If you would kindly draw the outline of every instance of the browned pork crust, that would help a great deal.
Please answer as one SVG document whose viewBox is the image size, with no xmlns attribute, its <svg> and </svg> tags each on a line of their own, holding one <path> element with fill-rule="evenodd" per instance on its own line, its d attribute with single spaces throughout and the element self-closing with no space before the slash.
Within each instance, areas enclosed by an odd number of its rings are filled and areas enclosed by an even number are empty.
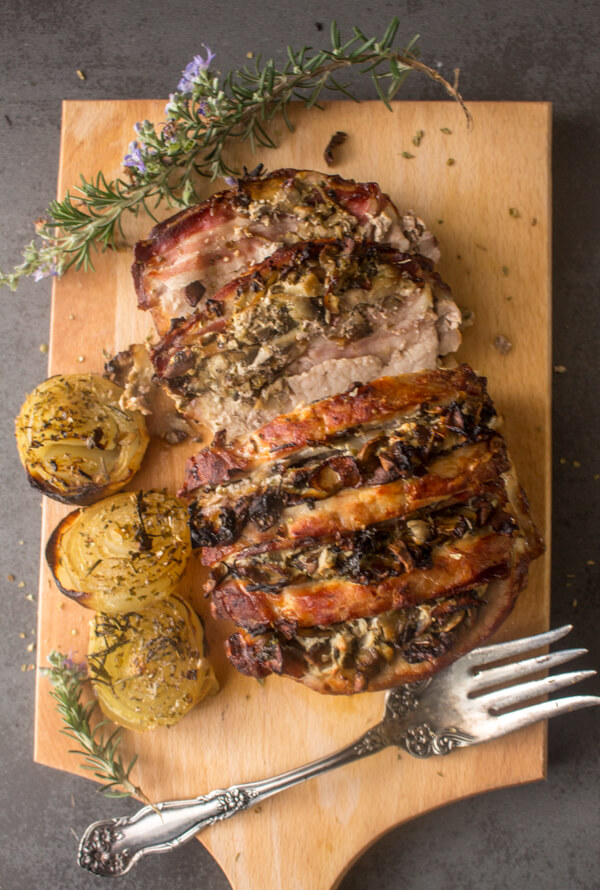
<svg viewBox="0 0 600 890">
<path fill-rule="evenodd" d="M 381 379 L 282 416 L 252 434 L 226 444 L 222 436 L 192 461 L 187 487 L 196 495 L 191 507 L 192 533 L 204 563 L 211 567 L 207 591 L 211 592 L 213 615 L 235 621 L 239 629 L 227 641 L 227 654 L 238 669 L 254 678 L 276 673 L 293 678 L 319 693 L 344 694 L 382 689 L 428 676 L 486 639 L 506 616 L 526 581 L 529 562 L 544 550 L 513 470 L 484 381 L 463 365 L 452 371 L 441 370 Z"/>
</svg>

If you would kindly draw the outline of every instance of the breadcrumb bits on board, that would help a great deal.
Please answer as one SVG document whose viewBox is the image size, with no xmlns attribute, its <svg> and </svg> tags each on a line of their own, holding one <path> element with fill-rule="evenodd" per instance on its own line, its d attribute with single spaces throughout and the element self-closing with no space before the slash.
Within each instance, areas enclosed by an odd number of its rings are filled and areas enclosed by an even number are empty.
<svg viewBox="0 0 600 890">
<path fill-rule="evenodd" d="M 48 354 L 48 344 L 46 343 L 41 343 L 39 347 L 39 351 L 44 354 Z"/>
<path fill-rule="evenodd" d="M 555 365 L 553 369 L 557 373 L 561 374 L 565 373 L 567 369 L 564 365 Z"/>
<path fill-rule="evenodd" d="M 24 581 L 20 581 L 17 586 L 20 588 L 24 588 L 25 587 L 25 583 Z"/>
<path fill-rule="evenodd" d="M 577 607 L 578 603 L 577 597 L 572 600 L 572 607 L 575 608 Z"/>
<path fill-rule="evenodd" d="M 77 69 L 76 73 L 78 78 L 83 81 L 86 80 L 86 75 L 82 69 Z"/>
<path fill-rule="evenodd" d="M 252 51 L 248 51 L 245 56 L 249 59 L 253 59 L 254 58 L 254 54 Z"/>
<path fill-rule="evenodd" d="M 508 212 L 511 217 L 516 218 L 520 218 L 520 213 L 518 209 L 514 207 L 510 207 Z"/>
<path fill-rule="evenodd" d="M 16 580 L 14 575 L 12 573 L 7 575 L 7 579 L 9 582 L 13 582 Z"/>
<path fill-rule="evenodd" d="M 494 339 L 493 344 L 494 348 L 498 351 L 503 355 L 507 355 L 512 349 L 512 344 L 510 340 L 503 335 L 499 335 Z"/>
<path fill-rule="evenodd" d="M 32 642 L 27 645 L 26 650 L 30 653 L 34 651 L 35 647 L 35 643 L 33 642 Z"/>
<path fill-rule="evenodd" d="M 35 600 L 34 596 L 31 594 L 27 594 L 25 598 L 27 600 L 31 602 L 34 602 Z"/>
<path fill-rule="evenodd" d="M 21 632 L 20 631 L 19 636 L 21 639 L 25 639 L 27 635 L 23 632 Z"/>
<path fill-rule="evenodd" d="M 566 464 L 566 458 L 562 457 L 564 458 L 560 458 L 560 464 Z"/>
<path fill-rule="evenodd" d="M 590 566 L 594 566 L 596 564 L 595 561 L 590 559 L 591 560 L 587 560 L 586 565 Z"/>
<path fill-rule="evenodd" d="M 573 460 L 573 467 L 578 468 L 582 467 L 580 461 L 576 460 Z"/>
<path fill-rule="evenodd" d="M 85 361 L 85 357 L 83 355 L 79 355 L 78 357 L 77 355 L 77 362 L 82 363 Z"/>
</svg>

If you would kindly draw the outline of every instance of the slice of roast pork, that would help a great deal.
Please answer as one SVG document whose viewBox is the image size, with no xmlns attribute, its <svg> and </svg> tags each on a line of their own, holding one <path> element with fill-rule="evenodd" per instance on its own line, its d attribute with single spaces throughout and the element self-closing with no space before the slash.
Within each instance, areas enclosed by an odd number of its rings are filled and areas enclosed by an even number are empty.
<svg viewBox="0 0 600 890">
<path fill-rule="evenodd" d="M 436 262 L 439 257 L 437 241 L 422 221 L 410 211 L 401 216 L 388 196 L 384 194 L 376 183 L 359 183 L 314 171 L 282 169 L 267 175 L 246 175 L 235 187 L 217 193 L 202 203 L 186 209 L 157 225 L 146 239 L 136 245 L 132 271 L 140 308 L 150 311 L 159 335 L 164 335 L 175 318 L 186 317 L 202 309 L 221 287 L 285 245 L 314 239 L 350 237 L 390 243 L 401 251 L 421 253 Z"/>
<path fill-rule="evenodd" d="M 261 425 L 278 414 L 287 413 L 300 403 L 308 403 L 348 389 L 356 381 L 364 383 L 386 374 L 393 375 L 436 367 L 440 357 L 456 350 L 460 342 L 460 313 L 447 287 L 426 258 L 372 242 L 328 239 L 300 243 L 281 249 L 250 272 L 230 282 L 213 297 L 198 314 L 175 324 L 151 354 L 156 374 L 175 399 L 179 411 L 190 421 L 215 430 L 226 428 L 230 436 Z"/>
</svg>

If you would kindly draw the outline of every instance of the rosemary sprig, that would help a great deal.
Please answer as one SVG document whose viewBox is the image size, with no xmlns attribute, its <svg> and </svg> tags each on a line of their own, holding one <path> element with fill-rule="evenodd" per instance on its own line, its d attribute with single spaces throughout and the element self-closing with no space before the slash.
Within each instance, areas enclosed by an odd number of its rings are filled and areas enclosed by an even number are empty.
<svg viewBox="0 0 600 890">
<path fill-rule="evenodd" d="M 130 774 L 137 759 L 137 754 L 126 768 L 117 750 L 120 740 L 120 730 L 116 729 L 107 739 L 100 730 L 110 721 L 102 720 L 92 729 L 91 718 L 98 703 L 94 700 L 82 705 L 81 698 L 83 688 L 88 679 L 85 667 L 74 663 L 66 656 L 59 652 L 53 651 L 47 656 L 51 666 L 47 671 L 52 686 L 50 693 L 55 700 L 57 709 L 63 721 L 65 728 L 61 731 L 78 743 L 79 747 L 68 752 L 84 756 L 85 761 L 82 765 L 83 769 L 93 770 L 96 777 L 106 783 L 100 789 L 106 796 L 117 798 L 131 796 L 136 796 L 148 803 L 150 802 L 142 789 L 130 780 Z"/>
<path fill-rule="evenodd" d="M 199 177 L 230 177 L 239 174 L 223 156 L 229 140 L 248 141 L 253 149 L 276 147 L 265 125 L 280 114 L 290 130 L 294 129 L 288 114 L 289 102 L 297 99 L 307 107 L 322 107 L 317 103 L 325 90 L 359 101 L 338 77 L 343 70 L 357 67 L 360 73 L 370 75 L 376 93 L 388 108 L 411 69 L 426 75 L 441 85 L 462 107 L 470 124 L 471 118 L 455 83 L 450 85 L 441 75 L 418 60 L 417 36 L 400 50 L 394 48 L 400 21 L 395 16 L 381 38 L 368 37 L 355 26 L 352 37 L 343 43 L 335 20 L 331 26 L 331 49 L 316 50 L 306 46 L 297 51 L 288 46 L 286 64 L 278 67 L 272 58 L 263 64 L 259 55 L 252 70 L 246 66 L 221 78 L 210 69 L 215 55 L 205 46 L 206 56 L 197 55 L 186 68 L 176 91 L 170 95 L 165 111 L 166 122 L 156 125 L 147 120 L 135 125 L 138 139 L 132 142 L 124 161 L 128 176 L 108 180 L 102 172 L 72 188 L 62 201 L 51 202 L 44 219 L 36 224 L 41 246 L 32 241 L 23 250 L 23 262 L 9 273 L 0 272 L 0 284 L 15 290 L 20 279 L 28 275 L 38 280 L 49 275 L 62 275 L 70 266 L 92 268 L 92 251 L 115 248 L 124 213 L 138 214 L 141 209 L 154 219 L 153 210 L 164 200 L 170 207 L 185 207 L 200 199 L 196 189 Z"/>
</svg>

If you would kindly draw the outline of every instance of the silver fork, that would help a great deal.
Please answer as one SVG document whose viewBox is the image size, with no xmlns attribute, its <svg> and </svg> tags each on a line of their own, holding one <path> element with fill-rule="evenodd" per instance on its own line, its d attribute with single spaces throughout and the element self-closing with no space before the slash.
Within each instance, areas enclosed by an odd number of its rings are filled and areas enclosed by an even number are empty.
<svg viewBox="0 0 600 890">
<path fill-rule="evenodd" d="M 144 807 L 132 816 L 92 823 L 85 832 L 79 846 L 78 863 L 96 875 L 117 876 L 125 874 L 143 855 L 168 851 L 188 841 L 202 829 L 257 804 L 272 795 L 310 778 L 395 745 L 417 757 L 448 754 L 453 750 L 494 739 L 547 718 L 600 704 L 600 697 L 579 695 L 541 702 L 515 710 L 508 710 L 522 703 L 552 693 L 596 674 L 594 670 L 570 672 L 500 688 L 502 684 L 513 683 L 587 653 L 586 649 L 569 649 L 492 667 L 494 663 L 525 654 L 558 641 L 573 629 L 568 625 L 552 631 L 474 650 L 434 677 L 422 682 L 396 688 L 387 693 L 383 719 L 351 744 L 332 754 L 304 766 L 265 780 L 237 785 L 190 800 L 168 801 Z"/>
</svg>

